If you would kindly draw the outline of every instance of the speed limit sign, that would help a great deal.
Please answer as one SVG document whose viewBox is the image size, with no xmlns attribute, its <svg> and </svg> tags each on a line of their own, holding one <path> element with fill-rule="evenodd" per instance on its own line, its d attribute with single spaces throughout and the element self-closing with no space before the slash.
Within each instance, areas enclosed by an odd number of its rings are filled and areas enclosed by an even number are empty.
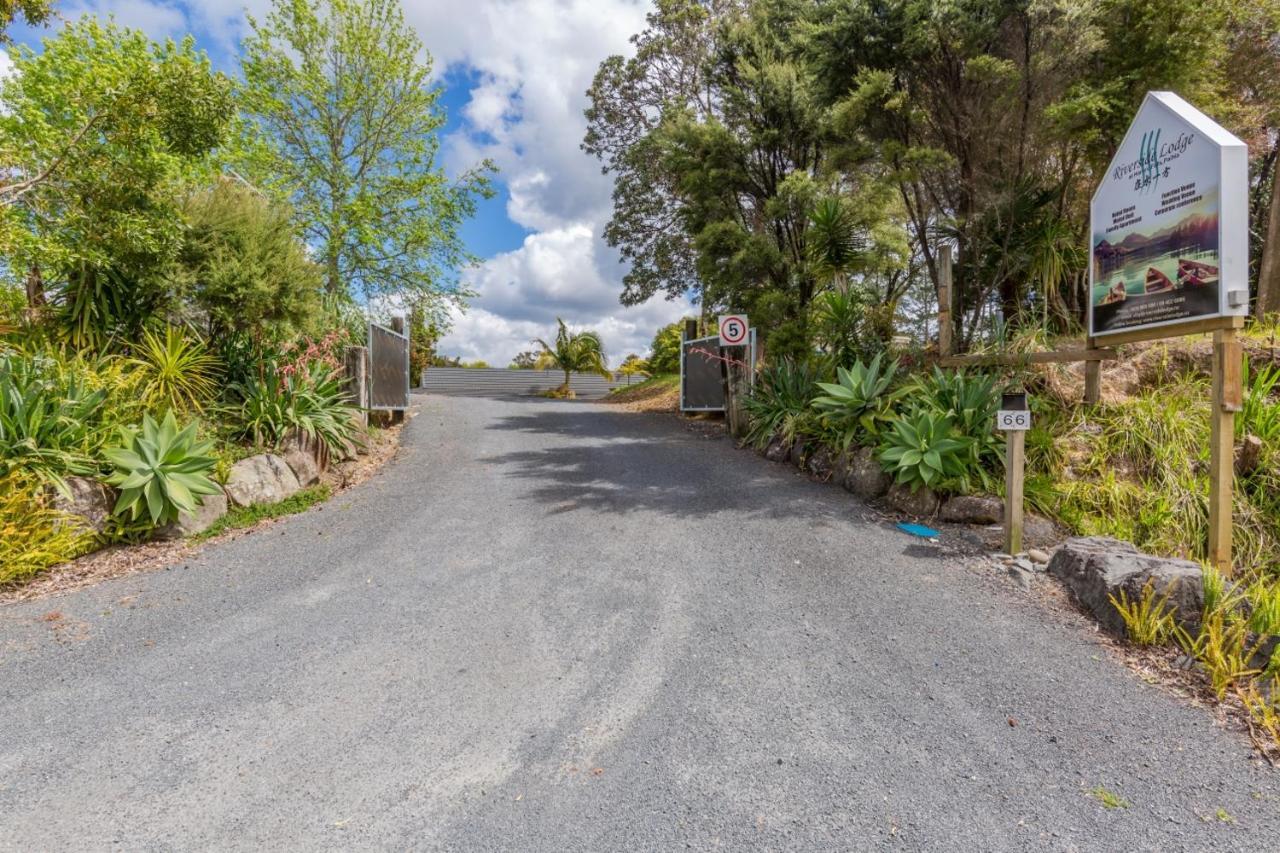
<svg viewBox="0 0 1280 853">
<path fill-rule="evenodd" d="M 744 345 L 748 342 L 749 328 L 747 315 L 732 314 L 719 316 L 719 329 L 720 345 L 725 346 L 739 346 Z"/>
</svg>

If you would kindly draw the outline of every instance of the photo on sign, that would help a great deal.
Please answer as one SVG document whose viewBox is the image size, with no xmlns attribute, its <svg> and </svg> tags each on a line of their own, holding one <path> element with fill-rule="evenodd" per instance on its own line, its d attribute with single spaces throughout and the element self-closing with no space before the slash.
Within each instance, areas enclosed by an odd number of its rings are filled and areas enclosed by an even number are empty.
<svg viewBox="0 0 1280 853">
<path fill-rule="evenodd" d="M 1227 273 L 1235 274 L 1240 252 L 1223 252 L 1225 220 L 1243 200 L 1238 188 L 1247 184 L 1242 143 L 1194 107 L 1172 93 L 1149 93 L 1100 183 L 1091 203 L 1090 333 L 1097 335 L 1214 317 L 1229 312 L 1223 289 Z M 1228 239 L 1239 242 L 1233 231 Z"/>
</svg>

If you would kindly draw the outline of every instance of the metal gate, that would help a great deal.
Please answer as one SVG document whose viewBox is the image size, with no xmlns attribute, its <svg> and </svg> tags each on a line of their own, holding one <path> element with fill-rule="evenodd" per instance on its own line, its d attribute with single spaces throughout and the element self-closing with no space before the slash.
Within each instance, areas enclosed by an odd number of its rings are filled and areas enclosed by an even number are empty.
<svg viewBox="0 0 1280 853">
<path fill-rule="evenodd" d="M 680 359 L 680 410 L 687 412 L 723 412 L 725 408 L 725 391 L 720 342 L 717 336 L 682 341 Z M 755 365 L 756 360 L 756 330 L 751 328 L 747 347 L 749 364 Z"/>
<path fill-rule="evenodd" d="M 369 326 L 369 373 L 370 377 L 369 406 L 370 410 L 406 410 L 409 405 L 409 336 L 371 322 Z"/>
</svg>

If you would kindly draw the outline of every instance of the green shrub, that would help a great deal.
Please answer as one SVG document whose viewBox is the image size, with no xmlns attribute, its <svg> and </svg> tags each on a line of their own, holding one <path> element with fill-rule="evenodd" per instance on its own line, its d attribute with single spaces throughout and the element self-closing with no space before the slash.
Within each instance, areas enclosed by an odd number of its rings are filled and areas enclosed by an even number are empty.
<svg viewBox="0 0 1280 853">
<path fill-rule="evenodd" d="M 844 451 L 853 443 L 873 442 L 878 438 L 883 422 L 889 419 L 891 403 L 903 392 L 890 392 L 899 364 L 895 361 L 882 366 L 882 354 L 877 354 L 868 365 L 858 359 L 848 370 L 842 367 L 837 370 L 838 383 L 816 383 L 826 393 L 813 399 L 811 405 L 820 415 L 825 428 L 831 433 L 837 445 Z"/>
<path fill-rule="evenodd" d="M 188 339 L 176 328 L 169 326 L 162 337 L 148 331 L 144 333 L 136 355 L 130 362 L 140 373 L 145 404 L 154 410 L 198 412 L 215 396 L 217 389 L 218 362 L 201 341 Z"/>
<path fill-rule="evenodd" d="M 154 527 L 176 520 L 181 512 L 193 512 L 197 507 L 201 496 L 218 494 L 219 488 L 210 477 L 217 460 L 210 454 L 211 442 L 196 442 L 196 423 L 179 430 L 173 413 L 169 411 L 159 426 L 149 415 L 145 415 L 140 430 L 121 429 L 122 446 L 104 449 L 103 454 L 115 469 L 107 481 L 121 492 L 113 513 L 138 522 L 146 515 Z"/>
<path fill-rule="evenodd" d="M 950 418 L 933 412 L 918 410 L 892 422 L 889 429 L 884 432 L 880 446 L 879 458 L 883 467 L 894 476 L 896 482 L 908 486 L 914 491 L 923 486 L 931 488 L 943 488 L 964 476 L 969 453 L 968 442 L 953 437 L 953 425 Z"/>
<path fill-rule="evenodd" d="M 237 386 L 234 390 L 241 398 L 241 404 L 230 413 L 237 425 L 237 433 L 252 440 L 256 445 L 275 446 L 294 430 L 317 440 L 331 453 L 339 452 L 356 438 L 353 417 L 358 409 L 348 404 L 336 372 L 322 364 L 316 363 L 302 369 L 285 374 L 273 368 L 268 369 L 263 377 Z"/>
<path fill-rule="evenodd" d="M 49 506 L 41 483 L 29 475 L 10 473 L 0 476 L 0 585 L 25 580 L 53 565 L 69 560 L 84 552 L 92 537 L 68 522 L 67 517 Z"/>
<path fill-rule="evenodd" d="M 1280 582 L 1270 582 L 1261 578 L 1249 587 L 1247 596 L 1251 609 L 1249 623 L 1250 630 L 1257 634 L 1272 636 L 1280 635 Z"/>
<path fill-rule="evenodd" d="M 47 355 L 28 355 L 11 350 L 0 352 L 0 476 L 23 470 L 61 488 L 67 475 L 93 472 L 94 431 L 107 396 L 106 389 L 91 390 L 81 378 L 61 372 L 56 361 Z"/>
<path fill-rule="evenodd" d="M 749 421 L 746 439 L 752 445 L 762 449 L 777 433 L 781 433 L 790 442 L 808 432 L 811 425 L 807 419 L 813 416 L 810 406 L 822 374 L 821 367 L 811 362 L 783 358 L 761 370 L 751 394 L 743 402 Z"/>
</svg>

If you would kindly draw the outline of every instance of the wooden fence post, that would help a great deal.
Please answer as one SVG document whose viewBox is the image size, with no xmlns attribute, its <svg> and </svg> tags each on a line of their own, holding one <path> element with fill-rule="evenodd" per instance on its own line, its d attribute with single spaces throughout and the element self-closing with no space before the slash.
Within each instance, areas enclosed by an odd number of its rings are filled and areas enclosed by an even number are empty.
<svg viewBox="0 0 1280 853">
<path fill-rule="evenodd" d="M 358 418 L 362 426 L 368 426 L 369 385 L 368 378 L 368 348 L 360 346 L 348 346 L 345 351 L 343 364 L 345 377 L 343 382 L 349 402 L 359 409 Z"/>
<path fill-rule="evenodd" d="M 1101 364 L 1100 360 L 1090 360 L 1085 362 L 1085 378 L 1084 401 L 1087 406 L 1095 406 L 1100 400 L 1100 386 Z M 1086 340 L 1086 346 L 1089 351 L 1097 348 L 1096 340 L 1089 336 Z"/>
<path fill-rule="evenodd" d="M 1234 415 L 1242 407 L 1242 348 L 1234 327 L 1214 332 L 1210 461 L 1209 534 L 1209 563 L 1226 576 L 1232 575 L 1232 525 L 1234 458 Z"/>
<path fill-rule="evenodd" d="M 954 302 L 952 260 L 952 246 L 943 244 L 940 248 L 939 266 L 938 313 L 938 341 L 939 355 L 945 357 L 952 354 L 954 329 L 952 312 Z"/>
</svg>

